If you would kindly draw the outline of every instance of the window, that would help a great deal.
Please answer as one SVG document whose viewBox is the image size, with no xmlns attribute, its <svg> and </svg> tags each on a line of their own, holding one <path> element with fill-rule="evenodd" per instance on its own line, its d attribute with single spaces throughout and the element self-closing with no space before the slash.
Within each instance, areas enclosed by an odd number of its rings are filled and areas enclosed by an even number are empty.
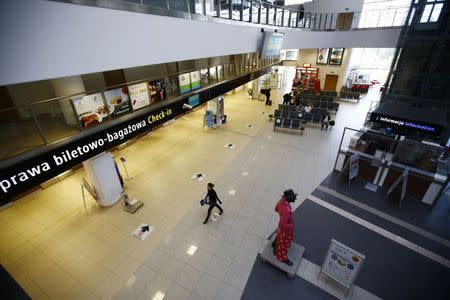
<svg viewBox="0 0 450 300">
<path fill-rule="evenodd" d="M 430 23 L 437 22 L 441 13 L 443 7 L 443 3 L 436 3 L 438 1 L 428 0 L 426 1 L 429 2 L 434 2 L 434 3 L 426 4 L 423 11 L 420 21 L 420 23 Z"/>
</svg>

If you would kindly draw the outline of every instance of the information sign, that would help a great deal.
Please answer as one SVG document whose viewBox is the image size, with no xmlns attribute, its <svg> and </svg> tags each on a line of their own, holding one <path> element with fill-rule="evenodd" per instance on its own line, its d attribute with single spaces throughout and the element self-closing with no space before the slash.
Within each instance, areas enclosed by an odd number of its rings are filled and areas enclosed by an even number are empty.
<svg viewBox="0 0 450 300">
<path fill-rule="evenodd" d="M 350 289 L 356 278 L 365 260 L 365 256 L 337 241 L 332 239 L 326 256 L 322 266 L 321 271 L 345 287 Z"/>
</svg>

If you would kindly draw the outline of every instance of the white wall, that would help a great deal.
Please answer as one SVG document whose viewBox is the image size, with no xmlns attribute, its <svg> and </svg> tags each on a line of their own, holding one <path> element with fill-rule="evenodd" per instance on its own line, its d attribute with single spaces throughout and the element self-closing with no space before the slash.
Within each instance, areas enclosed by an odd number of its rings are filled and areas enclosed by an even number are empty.
<svg viewBox="0 0 450 300">
<path fill-rule="evenodd" d="M 336 91 L 340 91 L 341 88 L 345 81 L 347 75 L 348 69 L 349 60 L 351 55 L 351 49 L 345 49 L 343 58 L 342 65 L 316 64 L 317 58 L 317 48 L 313 49 L 300 49 L 299 54 L 298 65 L 302 67 L 304 63 L 311 63 L 311 66 L 319 68 L 319 76 L 321 87 L 321 89 L 324 89 L 326 74 L 339 75 L 337 84 Z"/>
<path fill-rule="evenodd" d="M 167 62 L 258 51 L 262 35 L 259 27 L 210 22 L 196 21 L 152 15 L 39 0 L 1 0 L 0 5 L 0 35 L 2 39 L 0 46 L 0 85 L 17 83 L 141 66 Z M 287 33 L 283 48 L 352 47 L 395 47 L 400 30 L 396 29 L 343 32 L 317 32 L 283 29 Z"/>
<path fill-rule="evenodd" d="M 363 6 L 364 0 L 316 0 L 313 2 L 307 2 L 303 5 L 306 11 L 331 12 L 352 12 L 361 11 Z"/>
</svg>

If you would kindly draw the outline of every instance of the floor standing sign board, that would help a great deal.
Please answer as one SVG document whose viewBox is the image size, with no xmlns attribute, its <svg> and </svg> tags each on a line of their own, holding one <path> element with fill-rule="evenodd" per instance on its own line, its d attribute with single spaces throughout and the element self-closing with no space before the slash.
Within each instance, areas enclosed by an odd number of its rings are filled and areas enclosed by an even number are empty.
<svg viewBox="0 0 450 300">
<path fill-rule="evenodd" d="M 320 272 L 319 277 L 322 272 L 343 286 L 349 291 L 355 280 L 366 258 L 365 256 L 341 243 L 333 239 L 332 239 L 327 253 Z"/>
<path fill-rule="evenodd" d="M 350 158 L 349 177 L 349 181 L 356 177 L 357 177 L 359 170 L 359 155 L 357 154 L 353 154 Z"/>
</svg>

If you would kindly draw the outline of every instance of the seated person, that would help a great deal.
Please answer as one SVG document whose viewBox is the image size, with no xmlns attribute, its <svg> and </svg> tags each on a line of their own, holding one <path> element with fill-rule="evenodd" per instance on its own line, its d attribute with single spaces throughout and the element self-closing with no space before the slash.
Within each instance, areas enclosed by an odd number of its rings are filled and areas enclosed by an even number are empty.
<svg viewBox="0 0 450 300">
<path fill-rule="evenodd" d="M 328 130 L 328 128 L 331 122 L 331 118 L 330 114 L 327 114 L 322 116 L 321 125 L 321 129 L 322 131 L 325 125 L 325 130 Z M 333 124 L 334 126 L 334 122 L 333 120 Z"/>
<path fill-rule="evenodd" d="M 306 105 L 304 108 L 304 110 L 306 113 L 310 113 L 312 109 L 311 105 L 310 107 L 309 105 L 310 104 Z"/>
</svg>

